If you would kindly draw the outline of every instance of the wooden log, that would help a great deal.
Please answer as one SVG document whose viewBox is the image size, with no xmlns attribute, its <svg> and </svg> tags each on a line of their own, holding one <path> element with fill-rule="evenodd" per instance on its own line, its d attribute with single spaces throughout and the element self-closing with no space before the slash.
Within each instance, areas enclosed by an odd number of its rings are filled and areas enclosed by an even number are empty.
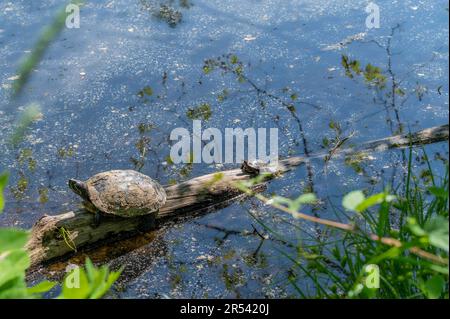
<svg viewBox="0 0 450 319">
<path fill-rule="evenodd" d="M 334 157 L 338 157 L 355 154 L 359 152 L 380 152 L 395 148 L 397 149 L 406 148 L 412 146 L 417 146 L 430 144 L 449 140 L 449 124 L 438 126 L 418 131 L 413 133 L 398 135 L 366 142 L 356 147 L 341 148 L 334 153 Z M 307 158 L 303 157 L 292 157 L 279 161 L 279 169 L 282 173 L 290 170 L 294 167 L 302 164 L 314 158 L 324 158 L 330 154 L 327 153 L 322 153 L 318 154 L 313 154 Z"/>
<path fill-rule="evenodd" d="M 79 248 L 98 243 L 105 240 L 112 240 L 120 238 L 124 234 L 131 235 L 141 230 L 145 231 L 157 226 L 148 223 L 148 218 L 117 218 L 112 217 L 104 218 L 98 227 L 94 227 L 94 215 L 84 210 L 78 210 L 54 216 L 46 215 L 39 219 L 33 227 L 27 247 L 30 254 L 32 266 L 53 259 L 74 251 Z M 197 177 L 179 184 L 165 187 L 168 196 L 166 205 L 162 207 L 156 220 L 157 224 L 169 219 L 184 215 L 198 214 L 227 204 L 244 195 L 232 186 L 234 182 L 250 180 L 253 176 L 242 172 L 241 169 L 233 169 Z M 395 148 L 407 147 L 411 145 L 423 145 L 448 140 L 449 132 L 449 125 L 444 125 L 423 130 L 412 134 L 399 135 L 368 142 L 356 147 L 339 149 L 334 155 L 346 155 L 364 151 L 380 151 Z M 307 157 L 293 157 L 280 160 L 276 169 L 276 174 L 267 175 L 267 180 L 279 175 L 314 158 L 325 157 L 325 153 Z M 262 183 L 254 186 L 256 191 L 264 188 L 264 184 Z"/>
<path fill-rule="evenodd" d="M 126 237 L 153 229 L 160 223 L 166 220 L 187 215 L 197 215 L 225 206 L 244 195 L 230 185 L 233 182 L 250 179 L 249 175 L 242 173 L 239 169 L 210 174 L 204 175 L 176 185 L 165 187 L 167 194 L 167 202 L 160 210 L 155 224 L 144 217 L 129 218 L 109 217 L 103 217 L 99 225 L 95 227 L 94 214 L 82 209 L 53 216 L 45 215 L 38 220 L 32 228 L 30 240 L 27 244 L 32 266 L 75 251 L 79 248 L 105 240 L 112 240 Z M 253 187 L 256 192 L 265 188 L 264 182 Z"/>
</svg>

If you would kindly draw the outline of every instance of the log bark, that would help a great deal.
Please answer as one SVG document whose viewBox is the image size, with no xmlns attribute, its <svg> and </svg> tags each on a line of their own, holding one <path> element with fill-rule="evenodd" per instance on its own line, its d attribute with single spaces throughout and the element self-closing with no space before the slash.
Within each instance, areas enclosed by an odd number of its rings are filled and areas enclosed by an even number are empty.
<svg viewBox="0 0 450 319">
<path fill-rule="evenodd" d="M 156 221 L 156 225 L 149 222 L 148 218 L 117 218 L 111 217 L 103 218 L 99 226 L 95 228 L 93 214 L 83 210 L 69 212 L 54 216 L 45 215 L 36 222 L 31 231 L 31 236 L 27 246 L 33 266 L 67 254 L 75 251 L 80 248 L 108 240 L 113 240 L 151 229 L 168 219 L 174 218 L 185 215 L 193 215 L 207 212 L 221 206 L 225 206 L 235 199 L 244 195 L 232 186 L 234 182 L 250 180 L 253 176 L 242 172 L 241 169 L 233 169 L 197 177 L 179 184 L 165 187 L 168 196 L 166 204 L 161 208 Z M 445 125 L 419 131 L 415 133 L 394 136 L 365 143 L 357 147 L 343 148 L 335 152 L 334 156 L 348 155 L 364 151 L 381 151 L 394 148 L 402 148 L 416 145 L 423 145 L 448 140 L 449 134 L 449 125 Z M 292 157 L 278 161 L 275 174 L 267 175 L 266 180 L 273 178 L 296 167 L 314 158 L 326 157 L 325 153 L 307 157 Z M 253 186 L 256 191 L 264 189 L 264 182 Z"/>
</svg>

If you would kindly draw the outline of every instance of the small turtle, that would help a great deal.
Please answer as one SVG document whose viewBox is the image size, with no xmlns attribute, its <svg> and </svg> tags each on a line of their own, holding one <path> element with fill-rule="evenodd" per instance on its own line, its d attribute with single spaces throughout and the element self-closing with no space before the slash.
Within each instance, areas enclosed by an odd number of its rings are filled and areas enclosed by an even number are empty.
<svg viewBox="0 0 450 319">
<path fill-rule="evenodd" d="M 131 170 L 112 170 L 95 175 L 84 182 L 73 179 L 68 180 L 69 187 L 84 200 L 84 206 L 89 211 L 95 213 L 95 224 L 98 226 L 101 213 L 109 215 L 114 215 L 125 218 L 148 215 L 154 220 L 159 210 L 166 202 L 166 193 L 164 189 L 160 184 L 144 174 Z"/>
<path fill-rule="evenodd" d="M 260 173 L 267 174 L 276 174 L 277 172 L 277 165 L 272 165 L 260 160 L 246 161 L 245 159 L 241 165 L 241 170 L 245 173 L 255 176 L 262 174 Z"/>
</svg>

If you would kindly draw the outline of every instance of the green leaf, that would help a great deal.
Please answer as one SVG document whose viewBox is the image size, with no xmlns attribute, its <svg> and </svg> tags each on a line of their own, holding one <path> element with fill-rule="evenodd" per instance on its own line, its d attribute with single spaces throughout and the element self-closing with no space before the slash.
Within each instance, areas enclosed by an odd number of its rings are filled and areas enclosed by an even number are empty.
<svg viewBox="0 0 450 319">
<path fill-rule="evenodd" d="M 359 191 L 353 191 L 344 196 L 342 203 L 343 207 L 351 211 L 357 211 L 357 207 L 365 200 L 365 196 L 363 192 L 358 190 Z"/>
<path fill-rule="evenodd" d="M 437 216 L 426 223 L 424 227 L 425 232 L 427 233 L 430 244 L 436 247 L 445 250 L 448 254 L 449 250 L 449 221 L 441 216 Z"/>
<path fill-rule="evenodd" d="M 436 217 L 426 222 L 422 228 L 413 217 L 408 220 L 408 225 L 411 232 L 415 235 L 419 237 L 423 237 L 427 238 L 428 242 L 435 247 L 445 250 L 447 252 L 449 252 L 449 221 L 445 218 L 441 216 L 436 216 Z"/>
<path fill-rule="evenodd" d="M 88 299 L 90 291 L 90 287 L 88 279 L 85 271 L 81 268 L 75 268 L 67 274 L 64 279 L 62 285 L 62 292 L 58 298 L 65 299 Z"/>
<path fill-rule="evenodd" d="M 364 211 L 369 208 L 378 204 L 380 204 L 384 202 L 389 202 L 393 201 L 396 197 L 392 195 L 387 195 L 384 193 L 380 193 L 371 196 L 364 200 L 356 207 L 356 211 L 360 212 Z"/>
<path fill-rule="evenodd" d="M 426 235 L 426 233 L 420 225 L 418 224 L 416 219 L 414 218 L 409 218 L 408 221 L 408 226 L 411 232 L 415 235 L 421 237 Z"/>
<path fill-rule="evenodd" d="M 109 271 L 106 267 L 102 267 L 98 273 L 97 274 L 96 289 L 92 292 L 91 297 L 93 299 L 97 299 L 102 297 L 110 288 L 120 275 L 120 272 L 115 272 L 109 273 Z"/>
<path fill-rule="evenodd" d="M 88 257 L 84 268 L 75 268 L 65 277 L 61 294 L 58 298 L 71 299 L 97 299 L 102 297 L 111 287 L 120 275 L 121 271 L 115 272 L 110 272 L 108 266 L 103 266 L 99 268 L 96 267 Z"/>
<path fill-rule="evenodd" d="M 377 264 L 386 259 L 394 259 L 401 255 L 402 253 L 402 249 L 398 247 L 393 247 L 391 248 L 379 255 L 373 258 L 371 262 Z"/>
<path fill-rule="evenodd" d="M 55 282 L 46 281 L 42 281 L 36 285 L 27 289 L 27 294 L 31 295 L 36 294 L 41 294 L 47 292 L 53 288 L 56 284 Z"/>
<path fill-rule="evenodd" d="M 428 188 L 428 191 L 437 197 L 444 198 L 442 199 L 447 199 L 448 197 L 448 191 L 444 188 L 432 186 Z"/>
<path fill-rule="evenodd" d="M 285 205 L 290 206 L 292 204 L 292 200 L 291 199 L 279 196 L 273 196 L 271 200 L 273 203 Z"/>
<path fill-rule="evenodd" d="M 23 250 L 17 250 L 10 252 L 3 255 L 0 260 L 0 287 L 1 287 L 8 282 L 16 278 L 24 278 L 25 270 L 30 266 L 30 260 L 27 253 Z"/>
<path fill-rule="evenodd" d="M 309 193 L 305 194 L 300 195 L 297 199 L 293 200 L 284 197 L 278 196 L 273 196 L 271 200 L 272 200 L 273 203 L 280 204 L 289 208 L 289 210 L 297 212 L 299 211 L 302 205 L 309 204 L 313 204 L 317 202 L 317 198 L 315 194 Z"/>
<path fill-rule="evenodd" d="M 443 274 L 447 276 L 449 275 L 449 270 L 448 266 L 446 267 L 435 264 L 433 264 L 429 266 L 430 269 L 436 272 Z"/>
<path fill-rule="evenodd" d="M 6 187 L 8 180 L 8 175 L 7 173 L 3 173 L 1 174 L 0 175 L 0 213 L 3 211 L 5 203 L 4 198 L 3 192 Z"/>
<path fill-rule="evenodd" d="M 385 195 L 384 193 L 379 193 L 381 194 L 376 194 L 371 196 L 366 199 L 364 199 L 361 203 L 357 205 L 356 210 L 359 212 L 365 211 L 367 209 L 373 206 L 381 203 L 384 201 Z"/>
<path fill-rule="evenodd" d="M 1 285 L 0 286 L 0 299 L 13 299 L 24 298 L 28 297 L 28 296 L 25 283 L 25 277 L 23 273 L 22 275 L 13 277 L 12 279 L 8 281 Z"/>
<path fill-rule="evenodd" d="M 425 296 L 430 299 L 438 299 L 441 295 L 445 287 L 446 282 L 445 281 L 440 275 L 435 275 L 424 283 L 422 282 L 420 285 L 420 287 Z"/>
<path fill-rule="evenodd" d="M 299 196 L 295 201 L 302 204 L 313 204 L 317 202 L 317 198 L 315 194 L 311 193 L 307 193 Z"/>
<path fill-rule="evenodd" d="M 0 231 L 0 253 L 12 250 L 22 249 L 25 245 L 28 239 L 28 232 L 23 230 L 16 229 L 10 228 L 2 228 Z"/>
</svg>

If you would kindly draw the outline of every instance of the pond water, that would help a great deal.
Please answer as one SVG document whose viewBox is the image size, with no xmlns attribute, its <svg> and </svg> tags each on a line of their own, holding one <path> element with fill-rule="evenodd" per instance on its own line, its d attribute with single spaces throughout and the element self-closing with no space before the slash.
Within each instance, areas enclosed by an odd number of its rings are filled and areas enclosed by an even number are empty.
<svg viewBox="0 0 450 319">
<path fill-rule="evenodd" d="M 173 165 L 167 160 L 170 150 L 169 134 L 176 126 L 192 130 L 192 118 L 200 115 L 204 128 L 249 127 L 278 128 L 280 157 L 326 151 L 337 140 L 352 136 L 349 143 L 356 144 L 373 139 L 448 123 L 448 1 L 375 1 L 381 10 L 380 28 L 368 29 L 365 22 L 367 1 L 284 0 L 187 0 L 183 1 L 135 0 L 87 1 L 81 9 L 80 29 L 64 29 L 48 49 L 19 96 L 11 101 L 10 92 L 22 57 L 32 50 L 41 29 L 50 24 L 62 1 L 8 1 L 0 0 L 0 170 L 10 171 L 10 185 L 6 192 L 7 204 L 0 225 L 28 228 L 43 214 L 54 214 L 78 208 L 81 200 L 66 187 L 68 178 L 86 179 L 97 172 L 113 169 L 137 169 L 166 185 L 238 165 Z M 256 231 L 267 234 L 260 221 L 290 242 L 312 242 L 332 240 L 322 228 L 298 221 L 262 205 L 256 199 L 247 199 L 201 217 L 171 224 L 123 244 L 87 254 L 99 262 L 127 266 L 118 288 L 110 296 L 139 298 L 244 297 L 296 297 L 295 289 L 290 283 L 292 263 L 280 253 L 295 254 L 295 250 L 272 237 L 263 241 Z M 401 150 L 372 154 L 371 159 L 352 163 L 338 158 L 325 165 L 322 159 L 313 160 L 309 168 L 302 167 L 270 183 L 265 193 L 292 197 L 313 190 L 323 203 L 313 212 L 322 217 L 345 220 L 341 205 L 342 196 L 353 189 L 364 189 L 371 193 L 379 191 L 388 185 L 399 187 L 405 169 Z M 30 103 L 39 103 L 42 117 L 34 123 L 18 147 L 12 148 L 6 144 L 20 110 Z M 343 56 L 360 63 L 362 70 L 369 64 L 381 68 L 371 83 L 342 64 Z M 443 170 L 438 154 L 448 159 L 448 145 L 443 143 L 425 147 L 434 167 Z M 59 264 L 44 270 L 39 276 L 52 276 L 64 268 Z M 220 61 L 226 61 L 224 70 L 209 68 L 205 61 Z M 300 274 L 297 283 L 314 291 L 314 284 Z M 420 175 L 424 162 L 414 160 L 414 169 Z M 84 255 L 70 261 L 74 263 L 83 259 Z"/>
</svg>

